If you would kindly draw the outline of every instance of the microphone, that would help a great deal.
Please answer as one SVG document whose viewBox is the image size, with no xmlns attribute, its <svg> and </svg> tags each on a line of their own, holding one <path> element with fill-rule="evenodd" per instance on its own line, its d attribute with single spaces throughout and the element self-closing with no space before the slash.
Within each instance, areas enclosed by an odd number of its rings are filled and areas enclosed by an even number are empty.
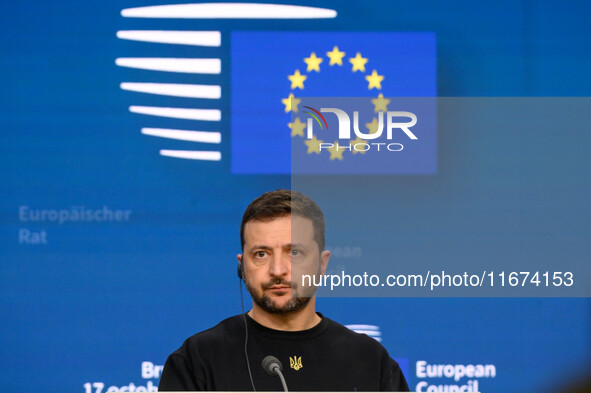
<svg viewBox="0 0 591 393">
<path fill-rule="evenodd" d="M 265 371 L 271 375 L 278 375 L 280 379 L 283 386 L 284 392 L 288 392 L 287 386 L 284 377 L 282 373 L 282 365 L 280 361 L 275 357 L 271 355 L 265 357 L 262 361 L 262 366 Z"/>
</svg>

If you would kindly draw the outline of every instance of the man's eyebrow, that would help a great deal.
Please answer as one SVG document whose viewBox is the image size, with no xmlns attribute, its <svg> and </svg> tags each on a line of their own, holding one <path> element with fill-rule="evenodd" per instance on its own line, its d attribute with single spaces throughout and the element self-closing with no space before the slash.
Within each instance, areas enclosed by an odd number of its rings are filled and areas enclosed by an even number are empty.
<svg viewBox="0 0 591 393">
<path fill-rule="evenodd" d="M 258 245 L 256 244 L 254 245 L 248 249 L 249 252 L 253 252 L 255 250 L 272 250 L 272 247 L 265 245 Z M 305 248 L 304 244 L 302 243 L 296 242 L 298 243 L 288 243 L 282 246 L 282 248 L 286 249 L 293 248 Z"/>
<path fill-rule="evenodd" d="M 256 244 L 254 245 L 247 250 L 250 252 L 251 252 L 255 250 L 271 250 L 272 248 L 268 246 L 264 245 L 256 245 Z"/>
</svg>

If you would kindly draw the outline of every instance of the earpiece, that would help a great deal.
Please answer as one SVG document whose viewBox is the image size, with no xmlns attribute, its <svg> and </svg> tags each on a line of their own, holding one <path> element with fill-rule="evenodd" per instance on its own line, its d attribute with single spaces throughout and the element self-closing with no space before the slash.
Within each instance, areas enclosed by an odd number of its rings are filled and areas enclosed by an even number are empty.
<svg viewBox="0 0 591 393">
<path fill-rule="evenodd" d="M 244 310 L 244 302 L 242 292 L 242 283 L 243 282 L 239 281 L 240 291 L 240 296 L 242 312 L 245 328 L 245 334 L 244 351 L 248 372 L 254 393 L 256 390 L 253 379 L 249 360 L 247 346 L 248 348 L 248 325 L 246 317 L 246 314 Z M 244 277 L 243 264 L 238 262 L 237 269 L 237 274 L 240 280 L 244 281 Z"/>
<path fill-rule="evenodd" d="M 238 263 L 237 268 L 237 274 L 239 278 L 243 280 L 244 279 L 243 268 L 242 263 Z"/>
</svg>

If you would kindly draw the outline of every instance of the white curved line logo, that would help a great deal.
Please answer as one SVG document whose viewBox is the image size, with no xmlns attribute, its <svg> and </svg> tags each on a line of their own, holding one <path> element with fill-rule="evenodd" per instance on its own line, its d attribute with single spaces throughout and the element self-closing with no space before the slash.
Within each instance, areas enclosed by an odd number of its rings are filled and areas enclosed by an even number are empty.
<svg viewBox="0 0 591 393">
<path fill-rule="evenodd" d="M 356 332 L 356 333 L 365 334 L 373 338 L 379 342 L 382 342 L 381 333 L 379 326 L 373 325 L 357 324 L 353 324 L 351 325 L 346 325 L 347 328 Z"/>
<path fill-rule="evenodd" d="M 211 47 L 217 47 L 221 46 L 221 33 L 217 31 L 160 31 L 141 30 L 139 31 L 117 31 L 117 37 L 123 39 L 147 42 L 158 43 L 176 44 Z"/>
<path fill-rule="evenodd" d="M 126 18 L 220 19 L 322 19 L 335 18 L 338 13 L 334 10 L 307 6 L 253 3 L 195 3 L 162 5 L 123 9 L 120 14 Z M 176 119 L 200 121 L 213 125 L 214 130 L 182 130 L 170 128 L 142 128 L 142 134 L 150 136 L 204 144 L 220 145 L 222 141 L 219 123 L 222 119 L 222 109 L 188 108 L 182 107 L 130 105 L 129 111 L 136 114 Z M 202 75 L 201 79 L 222 74 L 222 63 L 220 58 L 179 58 L 157 57 L 121 57 L 114 60 L 117 66 L 148 71 Z M 201 47 L 222 47 L 222 33 L 218 31 L 129 30 L 121 30 L 116 33 L 117 39 L 162 44 L 187 45 Z M 216 100 L 222 100 L 222 88 L 212 80 L 212 84 L 161 83 L 150 81 L 126 81 L 119 84 L 122 90 L 139 93 L 161 96 Z M 223 158 L 220 150 L 173 150 L 161 149 L 159 155 L 176 158 L 207 161 L 219 161 Z"/>
<path fill-rule="evenodd" d="M 267 4 L 259 3 L 199 3 L 197 4 L 188 4 L 162 5 L 125 9 L 120 13 L 125 17 L 154 18 L 211 19 L 308 19 L 335 18 L 337 14 L 335 10 L 294 5 Z"/>
<path fill-rule="evenodd" d="M 172 96 L 181 97 L 196 98 L 217 99 L 221 98 L 221 90 L 220 86 L 205 85 L 183 84 L 150 83 L 135 83 L 125 82 L 120 85 L 121 89 L 131 91 L 153 94 Z"/>
<path fill-rule="evenodd" d="M 201 74 L 221 74 L 221 59 L 202 59 L 180 58 L 118 58 L 115 63 L 119 66 L 147 70 L 171 72 Z"/>
</svg>

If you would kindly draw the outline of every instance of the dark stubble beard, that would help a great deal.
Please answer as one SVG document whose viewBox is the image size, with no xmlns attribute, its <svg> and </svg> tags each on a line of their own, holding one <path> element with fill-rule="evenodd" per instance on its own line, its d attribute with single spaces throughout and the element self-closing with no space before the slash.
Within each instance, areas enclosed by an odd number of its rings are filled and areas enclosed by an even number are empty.
<svg viewBox="0 0 591 393">
<path fill-rule="evenodd" d="M 297 312 L 303 309 L 309 302 L 315 291 L 315 290 L 308 296 L 305 297 L 293 296 L 280 308 L 271 298 L 266 295 L 264 291 L 274 285 L 283 285 L 291 287 L 292 294 L 296 292 L 297 288 L 294 288 L 295 283 L 291 283 L 279 278 L 275 278 L 270 281 L 262 285 L 262 293 L 259 297 L 250 285 L 247 279 L 245 285 L 255 303 L 265 311 L 274 314 L 285 315 Z"/>
</svg>

